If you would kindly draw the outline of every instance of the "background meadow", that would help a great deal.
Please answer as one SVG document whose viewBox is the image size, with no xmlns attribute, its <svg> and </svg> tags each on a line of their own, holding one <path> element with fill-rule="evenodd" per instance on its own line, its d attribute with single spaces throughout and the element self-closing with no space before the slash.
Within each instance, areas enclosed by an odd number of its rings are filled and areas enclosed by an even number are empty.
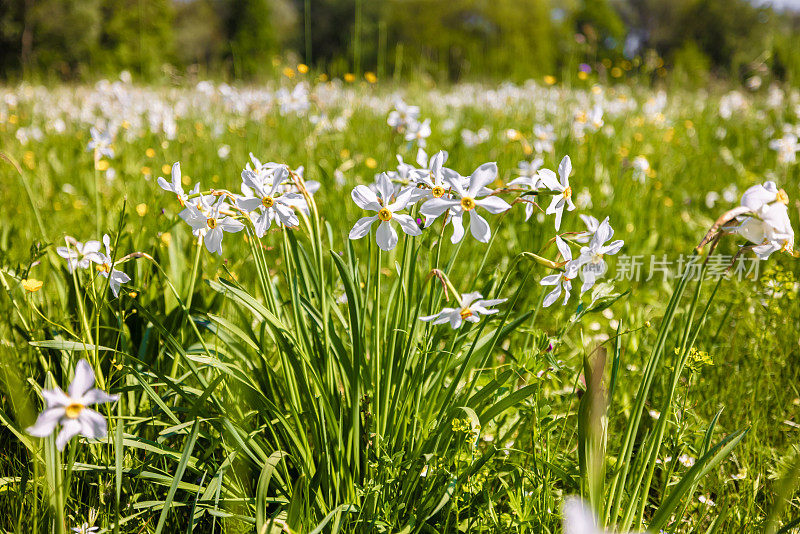
<svg viewBox="0 0 800 534">
<path fill-rule="evenodd" d="M 633 58 L 601 38 L 586 49 L 585 13 L 576 8 L 566 19 L 548 18 L 551 32 L 565 24 L 570 53 L 557 60 L 529 60 L 532 70 L 484 69 L 469 61 L 424 54 L 417 71 L 397 64 L 398 51 L 372 57 L 348 40 L 337 57 L 299 62 L 315 43 L 281 41 L 269 55 L 268 70 L 242 74 L 233 57 L 206 55 L 207 63 L 172 57 L 181 74 L 172 78 L 111 58 L 109 70 L 133 69 L 96 81 L 82 58 L 68 61 L 59 84 L 22 60 L 7 70 L 15 79 L 0 89 L 0 287 L 0 442 L 0 527 L 10 532 L 60 532 L 97 527 L 99 532 L 456 532 L 602 532 L 596 526 L 562 526 L 562 506 L 569 495 L 580 495 L 607 529 L 660 532 L 791 532 L 798 522 L 796 491 L 800 337 L 797 260 L 777 252 L 761 263 L 747 250 L 735 264 L 746 270 L 721 277 L 745 241 L 735 234 L 721 237 L 701 275 L 680 278 L 695 248 L 720 215 L 737 206 L 746 189 L 771 179 L 787 192 L 790 221 L 798 223 L 796 137 L 800 132 L 800 92 L 775 61 L 793 15 L 773 13 L 771 60 L 727 64 L 703 47 L 644 48 Z M 401 233 L 396 249 L 379 251 L 374 232 L 354 241 L 347 234 L 364 212 L 350 197 L 352 189 L 398 167 L 398 157 L 415 167 L 420 146 L 430 155 L 447 150 L 446 166 L 467 177 L 484 162 L 497 162 L 498 176 L 489 186 L 514 207 L 487 218 L 492 231 L 488 244 L 467 235 L 455 245 L 439 220 L 414 239 Z M 180 161 L 182 187 L 240 193 L 241 173 L 253 155 L 263 162 L 277 162 L 319 185 L 295 228 L 273 227 L 259 239 L 250 228 L 224 236 L 222 254 L 210 254 L 179 215 L 184 206 L 157 184 Z M 559 270 L 553 216 L 543 214 L 550 197 L 526 195 L 509 184 L 535 166 L 555 170 L 568 154 L 575 211 L 565 212 L 559 233 L 569 242 L 586 228 L 579 214 L 608 219 L 624 245 L 595 289 L 545 308 L 542 278 Z M 107 437 L 74 439 L 60 452 L 53 437 L 35 438 L 27 431 L 43 407 L 42 390 L 69 386 L 80 358 L 89 361 L 100 387 L 120 399 L 95 406 L 108 423 Z M 80 241 L 99 240 L 108 233 L 115 266 L 130 277 L 116 297 L 95 267 L 71 271 L 57 250 L 69 235 Z M 472 291 L 504 300 L 492 315 L 457 329 L 418 320 Z M 392 10 L 376 14 L 357 2 L 350 21 L 378 40 L 403 18 Z M 430 120 L 430 135 L 408 139 L 386 120 L 402 103 L 419 106 L 419 120 Z M 534 197 L 542 208 L 526 220 L 525 203 Z M 626 28 L 631 14 L 613 7 L 610 12 Z M 452 64 L 473 65 L 475 70 L 454 75 Z"/>
</svg>

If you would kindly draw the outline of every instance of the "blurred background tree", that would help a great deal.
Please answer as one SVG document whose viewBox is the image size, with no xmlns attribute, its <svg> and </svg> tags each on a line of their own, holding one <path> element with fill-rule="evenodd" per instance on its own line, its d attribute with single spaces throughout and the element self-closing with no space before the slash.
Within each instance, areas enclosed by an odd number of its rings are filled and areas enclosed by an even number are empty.
<svg viewBox="0 0 800 534">
<path fill-rule="evenodd" d="M 800 73 L 800 16 L 793 11 L 778 12 L 745 0 L 199 0 L 0 0 L 0 77 L 7 80 L 90 80 L 126 69 L 143 80 L 160 80 L 165 74 L 258 80 L 279 75 L 283 67 L 301 62 L 334 76 L 369 71 L 398 78 L 419 75 L 450 81 L 486 78 L 520 80 L 550 75 L 567 80 L 620 78 L 633 75 L 639 82 L 666 76 L 670 69 L 681 83 L 705 83 L 713 77 L 727 77 L 743 82 L 754 77 L 796 82 Z"/>
</svg>

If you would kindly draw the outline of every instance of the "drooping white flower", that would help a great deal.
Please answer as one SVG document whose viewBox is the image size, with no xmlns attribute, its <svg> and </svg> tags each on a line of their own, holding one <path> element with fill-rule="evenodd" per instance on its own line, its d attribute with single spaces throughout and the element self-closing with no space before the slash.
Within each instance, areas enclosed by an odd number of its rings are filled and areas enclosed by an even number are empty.
<svg viewBox="0 0 800 534">
<path fill-rule="evenodd" d="M 452 197 L 432 198 L 424 203 L 420 209 L 420 213 L 426 217 L 426 226 L 430 225 L 437 218 L 445 212 L 449 212 L 449 220 L 453 226 L 452 243 L 457 243 L 463 238 L 464 232 L 462 219 L 465 213 L 470 213 L 470 230 L 475 239 L 482 242 L 488 242 L 491 235 L 491 230 L 486 220 L 478 214 L 476 208 L 480 207 L 494 214 L 501 213 L 511 208 L 507 202 L 496 196 L 484 196 L 490 191 L 485 188 L 497 178 L 497 163 L 485 163 L 477 168 L 468 179 L 468 185 L 461 180 L 459 176 L 447 176 L 448 181 L 454 193 Z"/>
<path fill-rule="evenodd" d="M 179 161 L 173 164 L 171 171 L 171 182 L 167 182 L 163 177 L 159 177 L 157 181 L 159 185 L 163 190 L 175 194 L 180 206 L 184 208 L 187 196 L 184 192 L 182 185 L 182 177 Z"/>
<path fill-rule="evenodd" d="M 194 236 L 202 237 L 208 252 L 222 254 L 221 244 L 224 231 L 233 233 L 241 231 L 244 227 L 242 223 L 222 212 L 230 207 L 221 198 L 206 210 L 205 206 L 201 208 L 194 204 L 187 204 L 186 208 L 180 213 L 181 218 L 192 227 Z"/>
<path fill-rule="evenodd" d="M 106 419 L 99 413 L 87 407 L 94 404 L 112 402 L 118 399 L 118 395 L 110 395 L 101 390 L 94 387 L 95 377 L 91 366 L 86 360 L 81 359 L 76 366 L 74 378 L 66 393 L 57 386 L 51 390 L 43 390 L 42 392 L 46 405 L 44 410 L 38 417 L 34 425 L 27 429 L 28 434 L 38 437 L 45 437 L 52 434 L 59 423 L 62 428 L 56 439 L 57 448 L 62 451 L 72 437 L 79 434 L 91 439 L 100 439 L 106 436 L 107 430 Z"/>
<path fill-rule="evenodd" d="M 543 303 L 543 307 L 548 307 L 554 303 L 564 292 L 564 306 L 568 302 L 572 288 L 572 284 L 571 280 L 577 275 L 577 267 L 572 260 L 572 253 L 566 242 L 560 237 L 556 235 L 556 245 L 565 263 L 563 272 L 560 272 L 543 277 L 540 284 L 544 286 L 555 286 L 553 290 L 545 296 Z"/>
<path fill-rule="evenodd" d="M 352 191 L 351 195 L 354 202 L 363 209 L 377 212 L 376 215 L 363 217 L 356 222 L 349 234 L 350 239 L 360 239 L 368 234 L 372 225 L 376 220 L 380 220 L 376 235 L 376 241 L 379 247 L 385 251 L 391 250 L 397 245 L 398 236 L 390 221 L 395 221 L 406 235 L 416 236 L 421 234 L 421 230 L 412 217 L 398 212 L 405 209 L 410 201 L 413 188 L 402 189 L 395 197 L 395 190 L 391 181 L 385 173 L 380 174 L 377 181 L 377 194 L 368 187 L 363 185 L 357 185 Z"/>
<path fill-rule="evenodd" d="M 293 208 L 299 208 L 308 213 L 308 209 L 305 199 L 302 194 L 294 192 L 282 193 L 281 188 L 284 181 L 288 176 L 288 169 L 282 166 L 274 169 L 272 173 L 265 175 L 258 175 L 254 172 L 246 169 L 242 173 L 243 183 L 241 187 L 243 195 L 237 202 L 240 208 L 248 212 L 259 211 L 253 220 L 256 235 L 261 238 L 270 227 L 273 221 L 280 225 L 292 227 L 299 225 L 299 219 Z"/>
<path fill-rule="evenodd" d="M 58 255 L 67 260 L 67 264 L 69 272 L 73 272 L 75 268 L 79 268 L 84 269 L 89 268 L 92 262 L 92 255 L 100 251 L 101 245 L 99 241 L 93 240 L 87 241 L 85 244 L 79 241 L 76 241 L 72 238 L 68 237 L 64 239 L 68 245 L 64 247 L 58 247 L 56 251 Z"/>
<path fill-rule="evenodd" d="M 99 251 L 90 255 L 90 260 L 97 264 L 97 269 L 100 275 L 109 279 L 109 285 L 115 297 L 117 298 L 121 284 L 130 281 L 130 277 L 123 272 L 114 268 L 110 248 L 110 237 L 106 233 L 103 237 L 103 243 L 105 247 L 105 252 Z"/>
<path fill-rule="evenodd" d="M 773 252 L 784 251 L 792 252 L 794 243 L 794 233 L 786 205 L 778 202 L 770 204 L 765 204 L 756 212 L 756 216 L 744 218 L 736 232 L 755 245 L 753 252 L 761 259 L 767 259 Z"/>
<path fill-rule="evenodd" d="M 754 212 L 758 212 L 766 205 L 778 202 L 787 206 L 789 200 L 788 196 L 783 189 L 779 189 L 774 181 L 768 181 L 764 183 L 752 186 L 743 193 L 741 201 L 741 205 L 749 209 Z"/>
<path fill-rule="evenodd" d="M 624 244 L 624 240 L 616 240 L 607 245 L 605 244 L 613 237 L 614 232 L 609 222 L 609 218 L 607 216 L 599 225 L 592 237 L 588 246 L 582 247 L 579 256 L 574 262 L 575 267 L 581 267 L 580 271 L 583 279 L 583 284 L 581 288 L 581 295 L 594 285 L 598 278 L 605 274 L 607 267 L 603 256 L 617 254 Z"/>
<path fill-rule="evenodd" d="M 559 181 L 554 172 L 548 169 L 543 169 L 539 171 L 541 183 L 551 191 L 556 193 L 546 211 L 546 215 L 555 214 L 555 229 L 558 231 L 560 227 L 564 209 L 568 211 L 573 211 L 575 206 L 572 200 L 572 190 L 569 183 L 569 176 L 572 170 L 571 160 L 569 156 L 565 156 L 559 164 L 558 173 Z"/>
<path fill-rule="evenodd" d="M 483 299 L 479 292 L 470 292 L 472 293 L 462 294 L 460 300 L 460 307 L 456 308 L 444 308 L 438 313 L 433 315 L 420 317 L 421 321 L 431 321 L 433 325 L 443 324 L 449 322 L 452 329 L 458 329 L 464 321 L 475 323 L 479 322 L 481 315 L 489 315 L 497 313 L 499 310 L 491 308 L 506 301 L 508 299 Z"/>
</svg>

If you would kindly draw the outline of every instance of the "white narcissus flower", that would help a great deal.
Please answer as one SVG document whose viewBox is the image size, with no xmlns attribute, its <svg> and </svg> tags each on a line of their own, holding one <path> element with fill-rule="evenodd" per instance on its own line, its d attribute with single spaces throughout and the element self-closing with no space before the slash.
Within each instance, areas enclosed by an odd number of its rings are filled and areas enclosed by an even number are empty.
<svg viewBox="0 0 800 534">
<path fill-rule="evenodd" d="M 792 164 L 796 162 L 796 154 L 800 149 L 797 136 L 791 133 L 786 133 L 782 138 L 771 140 L 769 144 L 770 149 L 777 151 L 777 158 L 779 163 L 786 164 Z"/>
<path fill-rule="evenodd" d="M 540 284 L 544 286 L 555 286 L 553 290 L 545 296 L 543 303 L 543 307 L 550 307 L 564 292 L 564 306 L 568 302 L 572 288 L 572 279 L 577 275 L 577 267 L 572 260 L 572 253 L 566 242 L 560 237 L 556 235 L 556 245 L 565 263 L 563 272 L 561 272 L 546 276 L 541 280 Z"/>
<path fill-rule="evenodd" d="M 583 280 L 583 284 L 581 288 L 581 294 L 584 293 L 594 285 L 597 279 L 601 277 L 606 272 L 607 268 L 604 258 L 605 255 L 612 255 L 618 253 L 624 244 L 624 240 L 616 240 L 607 245 L 605 244 L 613 237 L 614 232 L 609 222 L 609 218 L 607 216 L 599 225 L 591 239 L 588 246 L 581 248 L 580 255 L 574 262 L 576 267 L 581 267 L 581 273 Z"/>
<path fill-rule="evenodd" d="M 105 253 L 99 251 L 91 255 L 90 259 L 97 264 L 96 268 L 101 275 L 109 279 L 109 285 L 115 297 L 117 298 L 121 284 L 130 281 L 130 277 L 125 273 L 114 268 L 110 248 L 110 237 L 106 233 L 103 237 L 103 243 L 105 247 Z"/>
<path fill-rule="evenodd" d="M 354 202 L 363 209 L 377 212 L 376 215 L 363 217 L 356 222 L 349 234 L 349 239 L 360 239 L 368 234 L 373 223 L 377 220 L 381 220 L 376 233 L 376 241 L 379 247 L 385 251 L 392 250 L 397 244 L 399 237 L 389 221 L 396 221 L 406 235 L 417 236 L 421 234 L 421 230 L 412 217 L 398 212 L 406 208 L 410 200 L 414 188 L 407 188 L 399 192 L 395 198 L 393 184 L 385 173 L 381 173 L 378 178 L 376 186 L 377 194 L 365 185 L 358 185 L 352 191 L 351 195 Z"/>
<path fill-rule="evenodd" d="M 552 152 L 554 148 L 555 134 L 553 125 L 549 124 L 543 125 L 535 125 L 533 132 L 534 136 L 533 143 L 533 147 L 536 153 L 540 154 L 546 152 Z"/>
<path fill-rule="evenodd" d="M 431 321 L 433 325 L 443 324 L 449 322 L 452 328 L 456 329 L 460 327 L 463 321 L 475 323 L 479 322 L 481 315 L 489 315 L 497 313 L 499 310 L 491 308 L 504 302 L 508 299 L 483 299 L 479 292 L 473 292 L 461 295 L 459 308 L 444 308 L 438 313 L 433 315 L 420 317 L 422 321 Z"/>
<path fill-rule="evenodd" d="M 308 209 L 305 199 L 302 194 L 294 192 L 282 194 L 282 183 L 288 176 L 288 169 L 284 167 L 277 167 L 272 173 L 265 175 L 259 175 L 252 171 L 245 169 L 242 173 L 243 184 L 241 188 L 244 197 L 239 199 L 237 203 L 242 210 L 249 212 L 259 210 L 253 221 L 257 237 L 263 237 L 274 221 L 280 225 L 292 227 L 299 225 L 299 219 L 293 208 L 297 207 L 308 213 Z"/>
<path fill-rule="evenodd" d="M 398 99 L 395 103 L 395 109 L 390 112 L 386 123 L 400 132 L 404 131 L 406 129 L 412 124 L 416 123 L 419 117 L 420 109 L 418 106 L 407 105 L 402 99 Z"/>
<path fill-rule="evenodd" d="M 208 252 L 222 254 L 221 242 L 225 231 L 233 233 L 241 231 L 244 227 L 242 223 L 229 216 L 222 214 L 222 210 L 229 207 L 221 197 L 217 202 L 207 208 L 207 213 L 203 207 L 199 208 L 195 205 L 189 204 L 180 214 L 181 218 L 191 226 L 195 235 L 202 237 Z"/>
<path fill-rule="evenodd" d="M 486 220 L 476 212 L 478 206 L 494 214 L 501 213 L 511 208 L 507 202 L 496 196 L 489 196 L 479 197 L 487 194 L 486 186 L 493 182 L 497 176 L 497 163 L 485 163 L 477 168 L 469 178 L 468 188 L 458 175 L 454 177 L 448 176 L 448 180 L 455 194 L 452 198 L 433 198 L 425 202 L 420 209 L 420 213 L 426 217 L 426 226 L 430 225 L 433 221 L 445 212 L 449 212 L 453 227 L 452 243 L 457 243 L 463 238 L 464 232 L 462 219 L 465 213 L 470 213 L 470 230 L 475 239 L 482 242 L 488 242 L 491 235 L 491 230 Z"/>
<path fill-rule="evenodd" d="M 564 209 L 568 211 L 573 211 L 575 206 L 572 200 L 572 191 L 569 181 L 569 176 L 572 170 L 571 160 L 569 156 L 565 156 L 559 164 L 558 173 L 559 181 L 554 172 L 548 169 L 543 169 L 538 172 L 543 185 L 553 192 L 556 193 L 546 211 L 546 215 L 555 214 L 555 229 L 558 231 L 560 227 Z"/>
<path fill-rule="evenodd" d="M 68 269 L 71 274 L 76 267 L 83 269 L 89 268 L 91 264 L 93 255 L 100 251 L 101 245 L 99 241 L 93 240 L 87 241 L 85 244 L 79 241 L 76 241 L 72 238 L 68 237 L 64 239 L 67 243 L 67 247 L 57 247 L 57 251 L 58 255 L 67 260 Z"/>
<path fill-rule="evenodd" d="M 417 185 L 422 187 L 415 188 L 412 192 L 411 203 L 417 202 L 422 199 L 435 198 L 441 198 L 446 194 L 450 187 L 449 182 L 445 180 L 445 176 L 457 176 L 457 173 L 448 169 L 443 166 L 448 157 L 447 151 L 439 151 L 428 159 L 424 150 L 420 148 L 417 155 L 417 162 L 421 169 L 415 169 L 415 180 Z"/>
<path fill-rule="evenodd" d="M 108 132 L 101 131 L 95 127 L 90 128 L 91 138 L 87 146 L 87 151 L 93 151 L 95 155 L 95 159 L 99 159 L 104 156 L 110 158 L 114 158 L 115 154 L 112 146 L 113 140 L 111 136 Z"/>
<path fill-rule="evenodd" d="M 90 527 L 88 523 L 85 522 L 78 527 L 74 527 L 71 529 L 74 533 L 79 534 L 91 534 L 99 531 L 99 527 L 95 526 Z"/>
<path fill-rule="evenodd" d="M 100 439 L 105 437 L 107 430 L 106 419 L 99 413 L 87 407 L 99 403 L 113 402 L 118 399 L 118 395 L 110 395 L 99 389 L 94 388 L 95 377 L 91 366 L 86 360 L 81 359 L 76 366 L 74 378 L 66 393 L 57 386 L 51 390 L 41 390 L 46 404 L 44 411 L 39 415 L 35 424 L 27 429 L 28 434 L 38 437 L 45 437 L 51 435 L 59 423 L 62 428 L 56 439 L 57 448 L 62 451 L 72 437 L 79 434 L 91 439 Z"/>
<path fill-rule="evenodd" d="M 763 206 L 776 202 L 787 205 L 789 201 L 788 195 L 783 189 L 779 189 L 774 181 L 768 181 L 764 183 L 752 186 L 743 193 L 741 200 L 741 205 L 749 209 L 754 212 L 758 212 Z"/>
<path fill-rule="evenodd" d="M 794 232 L 788 214 L 788 208 L 783 203 L 775 203 L 762 206 L 757 212 L 757 217 L 746 217 L 735 231 L 753 244 L 757 244 L 753 248 L 753 252 L 762 260 L 767 259 L 773 252 L 784 251 L 792 252 L 794 243 Z"/>
<path fill-rule="evenodd" d="M 563 534 L 612 534 L 617 531 L 611 530 L 606 530 L 598 526 L 597 520 L 594 513 L 586 503 L 579 496 L 567 496 L 562 507 Z M 618 532 L 617 534 L 623 534 Z"/>
<path fill-rule="evenodd" d="M 594 235 L 600 225 L 600 221 L 596 218 L 590 215 L 579 214 L 579 216 L 586 226 L 587 230 L 579 234 L 574 237 L 574 241 L 581 243 L 588 243 Z"/>
<path fill-rule="evenodd" d="M 644 183 L 649 171 L 650 171 L 650 166 L 648 160 L 643 156 L 638 156 L 634 158 L 631 165 L 633 169 L 633 178 L 641 183 Z"/>
<path fill-rule="evenodd" d="M 536 158 L 530 162 L 526 161 L 522 161 L 518 165 L 520 176 L 511 181 L 508 185 L 520 187 L 528 191 L 537 191 L 541 185 L 541 180 L 538 175 L 538 172 L 543 163 L 542 158 Z M 525 220 L 529 220 L 535 209 L 534 203 L 525 199 L 525 211 L 526 215 Z"/>
<path fill-rule="evenodd" d="M 415 121 L 411 124 L 409 124 L 405 136 L 405 140 L 411 142 L 417 141 L 416 142 L 418 146 L 424 148 L 426 145 L 426 140 L 431 134 L 430 119 L 426 119 L 420 123 Z"/>
<path fill-rule="evenodd" d="M 159 185 L 163 190 L 175 194 L 180 205 L 184 208 L 187 196 L 184 192 L 182 185 L 182 177 L 179 161 L 173 164 L 171 171 L 171 182 L 167 182 L 163 177 L 159 177 L 157 181 Z"/>
</svg>

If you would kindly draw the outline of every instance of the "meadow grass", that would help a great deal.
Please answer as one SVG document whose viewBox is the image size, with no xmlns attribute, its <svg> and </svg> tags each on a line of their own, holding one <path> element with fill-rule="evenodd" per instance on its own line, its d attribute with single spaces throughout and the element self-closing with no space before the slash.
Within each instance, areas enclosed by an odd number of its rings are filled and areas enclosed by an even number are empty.
<svg viewBox="0 0 800 534">
<path fill-rule="evenodd" d="M 618 87 L 460 86 L 436 89 L 324 84 L 308 87 L 234 87 L 156 88 L 115 82 L 89 87 L 13 87 L 0 90 L 0 186 L 3 192 L 0 345 L 2 361 L 0 526 L 9 531 L 60 531 L 86 523 L 108 532 L 560 531 L 564 497 L 580 494 L 607 528 L 677 532 L 788 532 L 797 517 L 798 343 L 798 263 L 787 253 L 757 263 L 742 236 L 720 235 L 696 251 L 707 230 L 752 186 L 772 179 L 789 194 L 789 217 L 797 222 L 798 169 L 768 145 L 798 124 L 800 94 L 777 87 L 761 94 L 669 92 Z M 352 188 L 397 167 L 396 154 L 413 164 L 419 147 L 386 124 L 399 96 L 432 121 L 426 151 L 447 150 L 447 166 L 466 177 L 486 161 L 498 163 L 497 187 L 513 209 L 487 218 L 492 231 L 487 244 L 467 236 L 455 245 L 440 220 L 415 238 L 402 234 L 391 252 L 377 247 L 374 230 L 361 240 L 348 240 L 348 231 L 365 212 L 349 198 Z M 222 255 L 210 254 L 178 215 L 183 206 L 155 183 L 180 161 L 184 188 L 200 181 L 203 193 L 238 192 L 249 154 L 294 168 L 289 178 L 307 206 L 294 229 L 272 227 L 262 238 L 246 220 L 242 232 L 224 234 Z M 526 222 L 524 204 L 534 197 L 546 209 L 551 197 L 508 190 L 521 162 L 540 157 L 544 168 L 556 170 L 565 155 L 571 156 L 574 212 L 565 212 L 560 232 L 568 241 L 585 228 L 577 213 L 609 219 L 624 247 L 609 262 L 605 280 L 579 298 L 577 278 L 568 304 L 545 307 L 542 278 L 565 267 L 554 242 L 553 216 L 536 211 Z M 54 436 L 38 439 L 26 432 L 42 409 L 41 389 L 67 388 L 81 358 L 91 363 L 100 389 L 119 395 L 119 401 L 95 406 L 108 421 L 107 438 L 75 438 L 60 452 Z M 130 277 L 115 298 L 97 268 L 70 270 L 56 251 L 67 235 L 84 242 L 110 234 L 111 263 Z M 497 313 L 457 329 L 420 321 L 471 290 L 501 300 Z M 113 134 L 113 158 L 87 149 L 93 127 Z M 553 147 L 542 147 L 535 126 L 553 126 Z M 602 125 L 590 127 L 594 108 L 602 109 Z M 720 277 L 731 263 L 745 270 Z M 312 180 L 322 184 L 312 196 L 306 185 Z"/>
</svg>

